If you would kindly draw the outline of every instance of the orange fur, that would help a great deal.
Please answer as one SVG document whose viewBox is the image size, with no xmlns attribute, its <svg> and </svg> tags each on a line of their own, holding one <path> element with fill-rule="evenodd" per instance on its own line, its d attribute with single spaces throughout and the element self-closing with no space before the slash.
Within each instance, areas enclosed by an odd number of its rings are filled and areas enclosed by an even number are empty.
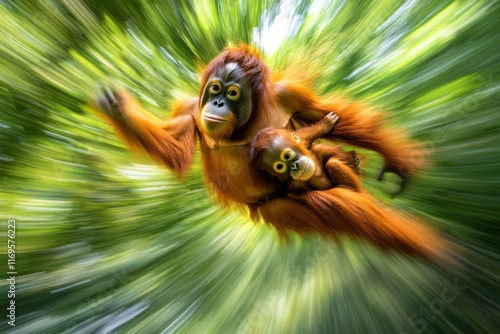
<svg viewBox="0 0 500 334">
<path fill-rule="evenodd" d="M 211 62 L 202 76 L 201 92 L 213 70 L 224 64 L 234 62 L 239 64 L 252 88 L 253 110 L 250 120 L 247 124 L 235 130 L 231 136 L 213 145 L 200 126 L 200 97 L 178 103 L 172 118 L 162 123 L 148 116 L 139 104 L 125 90 L 113 92 L 120 102 L 114 110 L 103 104 L 96 107 L 106 114 L 120 136 L 132 147 L 144 151 L 154 159 L 163 163 L 179 175 L 186 171 L 191 163 L 195 147 L 196 136 L 199 140 L 206 180 L 222 203 L 245 205 L 250 209 L 251 216 L 256 219 L 261 215 L 281 233 L 290 230 L 300 233 L 315 232 L 330 236 L 343 232 L 364 238 L 384 248 L 388 247 L 428 255 L 442 250 L 438 236 L 430 229 L 394 213 L 383 211 L 363 192 L 340 188 L 307 192 L 300 195 L 286 196 L 280 183 L 249 164 L 249 144 L 255 135 L 265 127 L 288 128 L 307 125 L 318 121 L 332 110 L 340 117 L 339 123 L 326 138 L 344 141 L 356 145 L 376 150 L 385 157 L 387 167 L 392 171 L 399 171 L 405 174 L 413 172 L 417 167 L 411 157 L 415 147 L 403 139 L 399 132 L 384 126 L 382 115 L 370 111 L 358 104 L 351 104 L 343 100 L 328 100 L 318 97 L 306 87 L 288 82 L 273 82 L 269 68 L 263 63 L 256 49 L 245 46 L 240 46 L 227 49 Z"/>
<path fill-rule="evenodd" d="M 279 233 L 285 237 L 290 230 L 303 234 L 315 231 L 333 237 L 340 233 L 356 237 L 362 237 L 382 248 L 391 248 L 419 254 L 434 260 L 440 260 L 453 247 L 438 236 L 437 232 L 414 218 L 384 207 L 365 191 L 357 175 L 349 165 L 353 157 L 347 157 L 340 147 L 323 144 L 315 144 L 308 150 L 309 141 L 314 139 L 322 133 L 322 124 L 319 123 L 299 129 L 302 139 L 304 136 L 307 140 L 298 142 L 294 141 L 290 131 L 268 128 L 261 131 L 252 144 L 252 157 L 257 164 L 260 151 L 270 148 L 276 135 L 280 137 L 279 148 L 290 148 L 306 156 L 317 163 L 316 172 L 308 181 L 301 181 L 285 176 L 284 186 L 289 190 L 287 196 L 275 200 L 275 202 L 265 203 L 257 209 L 267 222 L 276 227 Z M 279 174 L 271 169 L 270 173 L 279 178 Z"/>
<path fill-rule="evenodd" d="M 321 118 L 332 110 L 340 119 L 331 135 L 323 137 L 330 139 L 345 142 L 355 146 L 363 147 L 374 150 L 382 154 L 385 159 L 385 166 L 388 171 L 407 176 L 421 168 L 425 163 L 422 152 L 416 144 L 407 141 L 402 133 L 396 129 L 388 128 L 384 123 L 384 114 L 375 112 L 358 103 L 351 103 L 341 97 L 326 99 L 319 99 L 310 89 L 300 84 L 281 84 L 278 90 L 278 99 L 288 104 L 291 109 L 295 111 L 294 121 L 300 126 L 307 125 Z"/>
<path fill-rule="evenodd" d="M 286 236 L 289 231 L 293 231 L 303 235 L 309 233 L 314 232 L 335 238 L 338 234 L 344 234 L 364 239 L 383 249 L 393 249 L 412 254 L 418 254 L 436 261 L 450 259 L 453 246 L 439 235 L 436 231 L 419 221 L 387 208 L 383 208 L 371 198 L 369 194 L 363 191 L 358 192 L 351 189 L 340 187 L 336 187 L 328 190 L 318 191 L 313 190 L 306 192 L 291 194 L 287 197 L 278 198 L 259 207 L 259 212 L 266 222 L 274 226 L 280 235 Z"/>
</svg>

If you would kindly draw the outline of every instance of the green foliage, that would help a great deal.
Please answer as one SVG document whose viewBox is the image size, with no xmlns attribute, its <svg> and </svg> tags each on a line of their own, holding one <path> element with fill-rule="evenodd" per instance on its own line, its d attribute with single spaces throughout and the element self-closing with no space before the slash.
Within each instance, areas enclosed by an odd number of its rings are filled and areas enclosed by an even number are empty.
<svg viewBox="0 0 500 334">
<path fill-rule="evenodd" d="M 499 90 L 499 7 L 495 1 L 284 1 L 134 1 L 1 1 L 0 5 L 0 179 L 1 245 L 7 245 L 7 218 L 17 219 L 16 256 L 16 326 L 8 330 L 21 333 L 92 332 L 189 333 L 375 333 L 436 332 L 494 333 L 498 328 L 498 305 L 493 298 L 498 294 L 498 204 L 500 199 Z M 342 239 L 341 245 L 313 236 L 282 243 L 266 225 L 254 225 L 242 212 L 221 209 L 204 186 L 199 158 L 185 178 L 179 180 L 144 156 L 132 154 L 98 115 L 92 113 L 87 103 L 99 86 L 118 81 L 134 93 L 151 113 L 165 119 L 176 99 L 197 94 L 200 70 L 229 43 L 278 44 L 267 29 L 278 17 L 284 18 L 286 33 L 283 43 L 264 58 L 275 71 L 294 64 L 307 68 L 317 91 L 323 94 L 344 94 L 386 111 L 391 125 L 404 127 L 422 144 L 432 163 L 413 179 L 408 190 L 394 200 L 390 195 L 398 180 L 390 176 L 382 183 L 374 180 L 382 159 L 376 153 L 364 152 L 364 182 L 367 188 L 387 204 L 424 217 L 463 245 L 464 266 L 455 270 L 440 268 L 420 260 L 378 250 L 357 240 Z M 9 287 L 4 279 L 0 282 L 2 301 Z M 3 319 L 0 329 L 10 328 Z"/>
</svg>

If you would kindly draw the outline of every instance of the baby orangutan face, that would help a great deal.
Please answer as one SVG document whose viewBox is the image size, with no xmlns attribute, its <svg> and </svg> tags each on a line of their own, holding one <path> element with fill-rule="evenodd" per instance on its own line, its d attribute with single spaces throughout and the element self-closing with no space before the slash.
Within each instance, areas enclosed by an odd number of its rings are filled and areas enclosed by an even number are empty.
<svg viewBox="0 0 500 334">
<path fill-rule="evenodd" d="M 257 165 L 265 170 L 269 173 L 283 180 L 293 178 L 294 180 L 307 181 L 315 174 L 316 168 L 315 160 L 309 156 L 310 154 L 306 149 L 299 145 L 300 139 L 292 133 L 291 134 L 284 131 L 278 131 L 274 130 L 272 136 L 268 136 L 265 129 L 258 134 L 256 138 L 260 145 L 260 150 L 258 150 Z"/>
</svg>

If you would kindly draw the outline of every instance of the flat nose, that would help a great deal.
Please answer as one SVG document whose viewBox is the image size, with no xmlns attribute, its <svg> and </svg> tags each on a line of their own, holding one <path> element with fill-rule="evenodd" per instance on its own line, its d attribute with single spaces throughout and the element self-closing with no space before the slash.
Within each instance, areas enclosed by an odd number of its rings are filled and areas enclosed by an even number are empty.
<svg viewBox="0 0 500 334">
<path fill-rule="evenodd" d="M 224 102 L 220 101 L 215 101 L 213 102 L 214 106 L 219 107 L 220 107 L 224 106 Z"/>
<path fill-rule="evenodd" d="M 298 169 L 298 163 L 296 162 L 295 161 L 292 165 L 291 170 L 293 171 Z"/>
</svg>

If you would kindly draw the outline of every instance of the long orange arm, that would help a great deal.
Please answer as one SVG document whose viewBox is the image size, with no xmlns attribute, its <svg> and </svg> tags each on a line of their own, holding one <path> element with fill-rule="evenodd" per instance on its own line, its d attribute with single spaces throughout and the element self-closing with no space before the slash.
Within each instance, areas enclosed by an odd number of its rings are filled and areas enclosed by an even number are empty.
<svg viewBox="0 0 500 334">
<path fill-rule="evenodd" d="M 193 114 L 198 109 L 198 99 L 194 98 L 178 103 L 174 109 L 173 117 L 163 123 L 147 115 L 138 102 L 128 93 L 124 90 L 112 91 L 107 91 L 93 103 L 95 108 L 103 114 L 123 140 L 132 148 L 146 153 L 155 160 L 165 165 L 180 176 L 188 169 L 192 162 L 195 148 L 196 134 L 196 127 Z"/>
<path fill-rule="evenodd" d="M 341 141 L 357 146 L 374 150 L 385 156 L 385 165 L 383 171 L 393 172 L 405 178 L 417 169 L 424 163 L 422 153 L 414 143 L 408 142 L 402 132 L 385 126 L 382 113 L 378 113 L 370 110 L 360 104 L 349 102 L 341 98 L 329 99 L 322 99 L 315 95 L 310 89 L 303 85 L 286 82 L 277 82 L 279 103 L 292 114 L 292 120 L 296 122 L 301 126 L 316 122 L 332 111 L 339 117 L 339 121 L 328 135 L 323 138 Z"/>
</svg>

